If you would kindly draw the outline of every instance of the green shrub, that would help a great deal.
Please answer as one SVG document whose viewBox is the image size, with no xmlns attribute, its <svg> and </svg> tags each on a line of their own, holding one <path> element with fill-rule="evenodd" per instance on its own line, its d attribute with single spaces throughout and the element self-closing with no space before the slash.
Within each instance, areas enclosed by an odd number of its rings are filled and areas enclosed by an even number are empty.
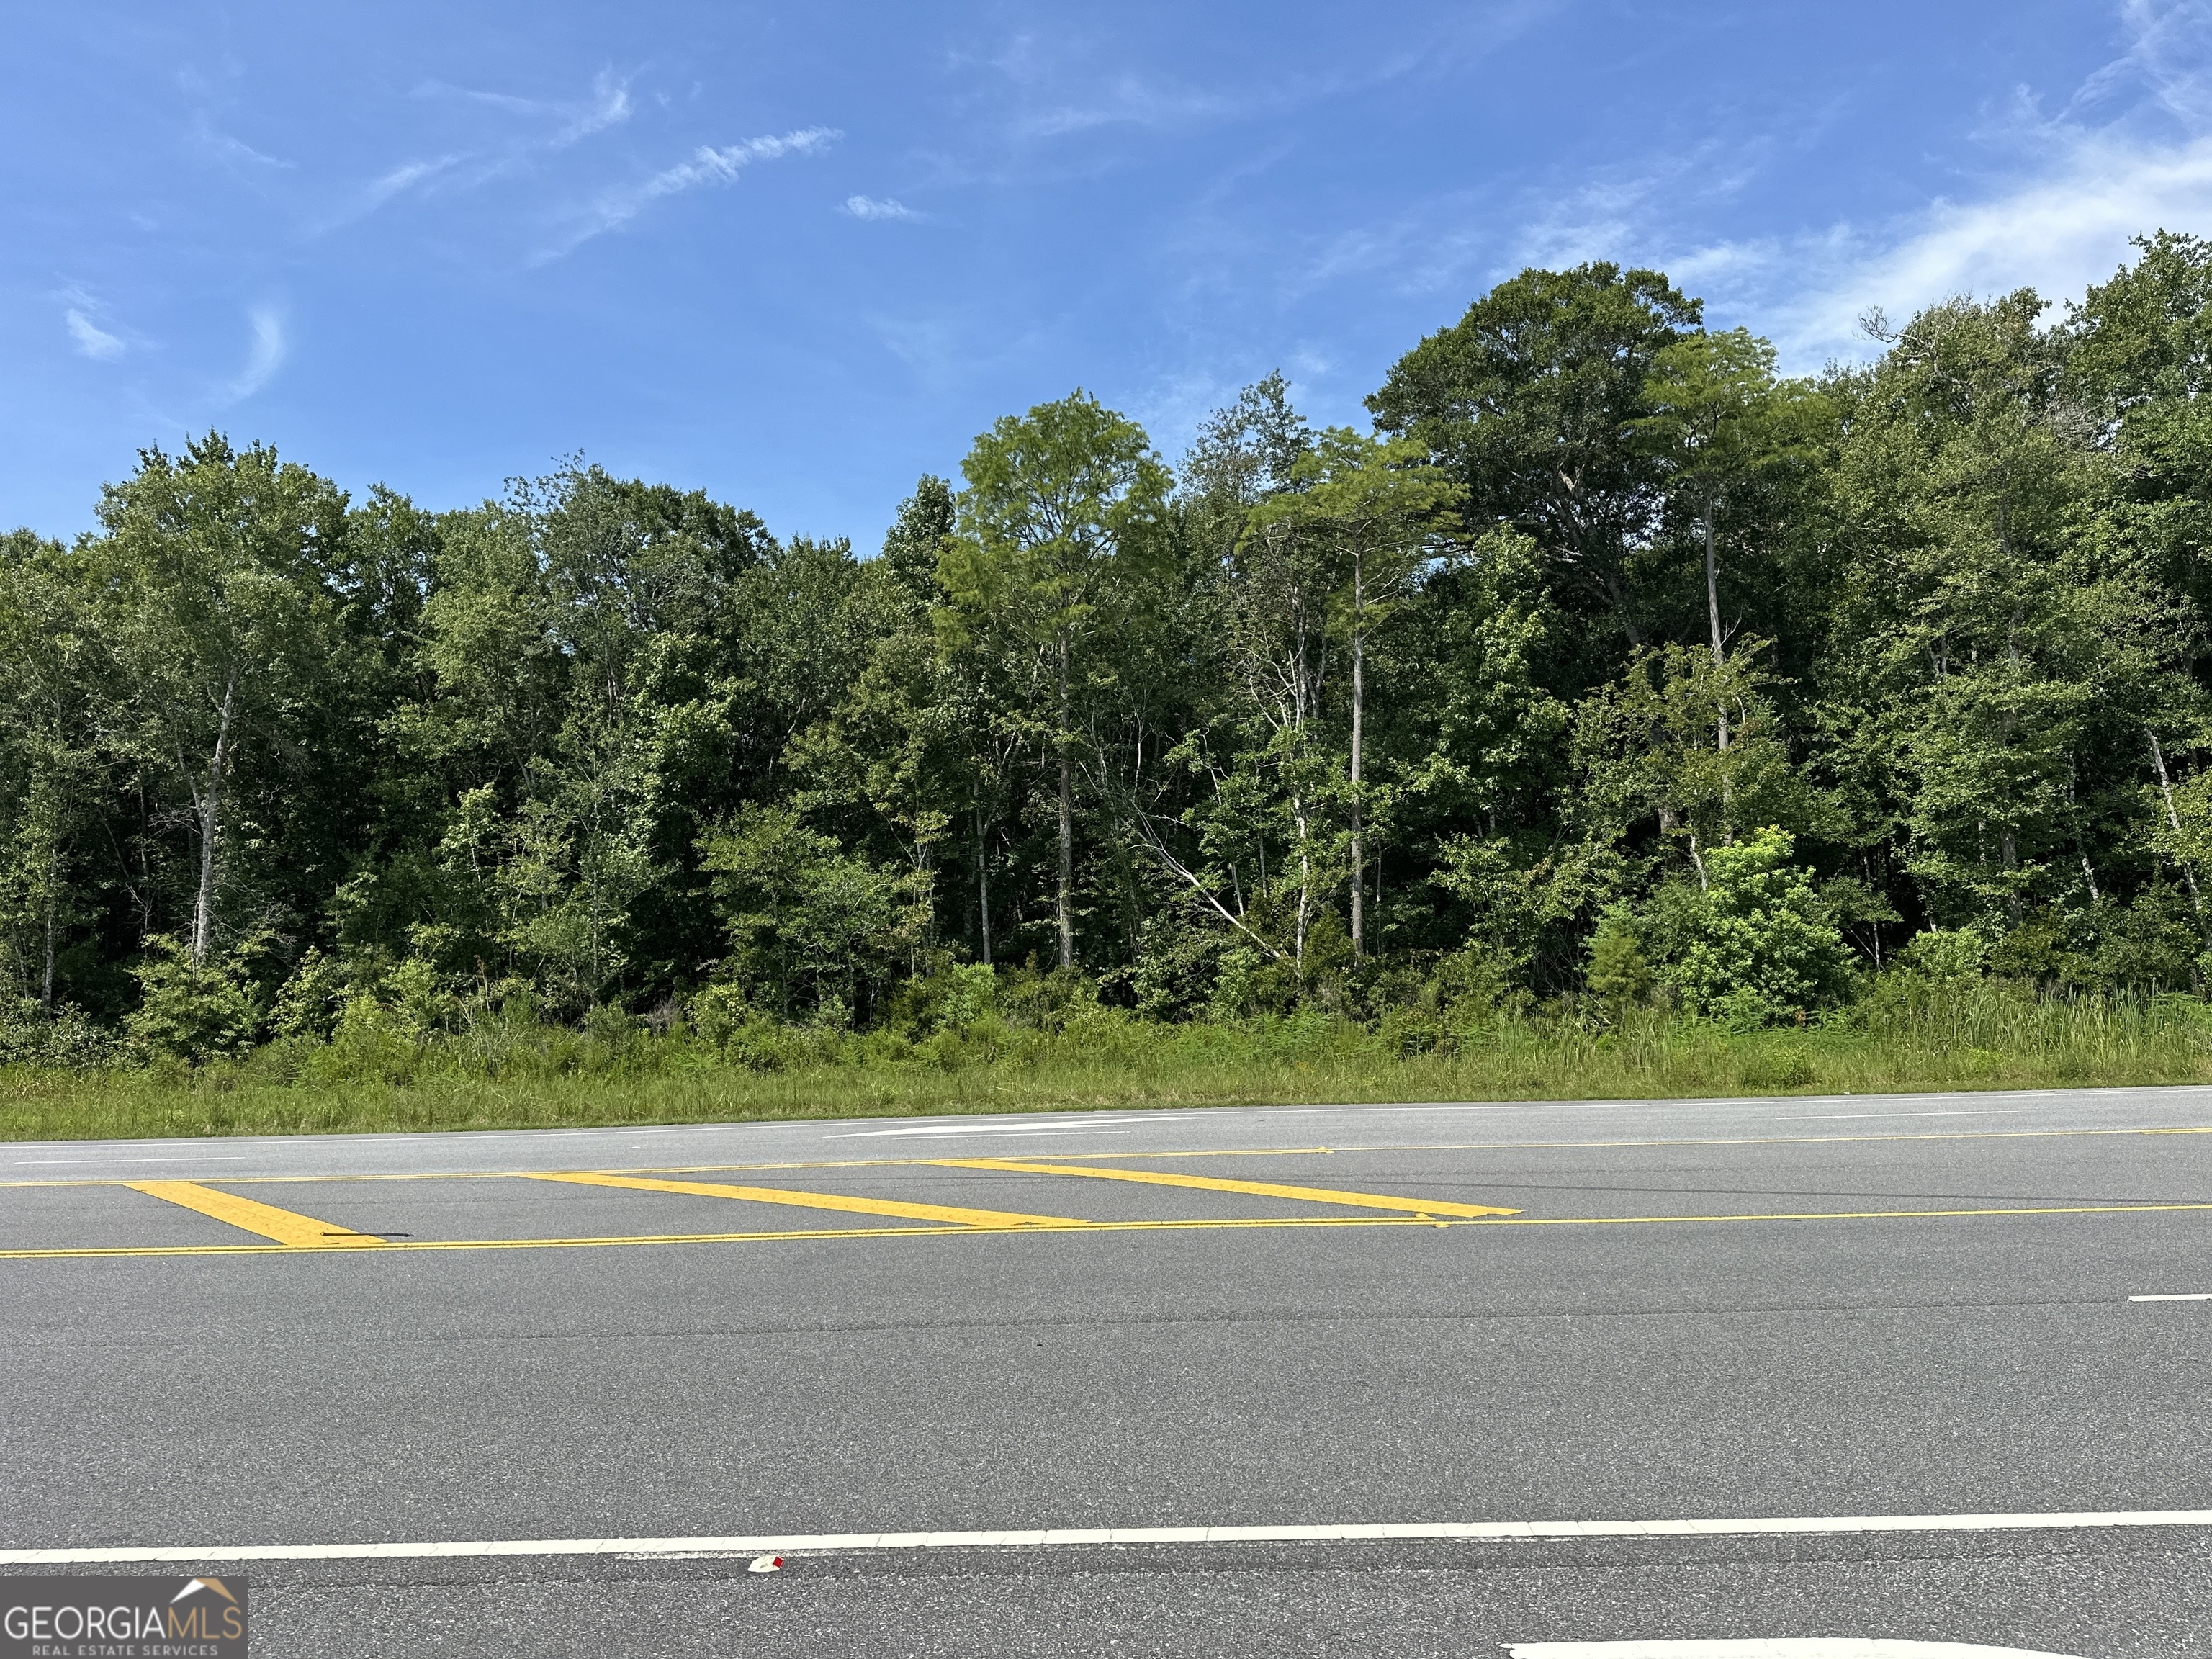
<svg viewBox="0 0 2212 1659">
<path fill-rule="evenodd" d="M 1216 996 L 1224 957 L 1237 948 L 1218 926 L 1194 926 L 1176 907 L 1168 907 L 1148 917 L 1139 927 L 1135 958 L 1127 971 L 1129 987 L 1139 1012 L 1153 1018 L 1180 1021 L 1202 1013 Z"/>
<path fill-rule="evenodd" d="M 0 1064 L 46 1066 L 66 1071 L 84 1071 L 119 1064 L 127 1057 L 125 1045 L 114 1031 L 91 1020 L 81 1008 L 67 1004 L 50 1012 L 31 999 L 0 1007 Z"/>
<path fill-rule="evenodd" d="M 346 964 L 310 946 L 277 994 L 270 1013 L 270 1024 L 278 1036 L 311 1036 L 327 1039 L 337 1024 L 349 993 L 350 975 Z"/>
<path fill-rule="evenodd" d="M 1589 944 L 1586 979 L 1589 989 L 1603 1001 L 1617 1008 L 1649 1002 L 1657 982 L 1645 953 L 1644 931 L 1628 906 L 1616 903 L 1601 912 Z"/>
<path fill-rule="evenodd" d="M 1679 887 L 1665 893 L 1653 912 L 1653 928 L 1663 954 L 1660 973 L 1692 1013 L 1746 1027 L 1796 1018 L 1838 999 L 1848 983 L 1849 951 L 1815 892 L 1812 871 L 1793 865 L 1794 837 L 1771 825 L 1735 845 L 1713 847 L 1704 854 L 1707 885 L 1701 890 Z"/>
<path fill-rule="evenodd" d="M 263 1011 L 236 956 L 194 964 L 188 949 L 171 936 L 155 936 L 148 939 L 149 956 L 131 970 L 141 988 L 141 1004 L 125 1020 L 131 1039 L 149 1054 L 169 1056 L 197 1065 L 215 1058 L 242 1054 L 252 1046 L 262 1024 Z"/>
</svg>

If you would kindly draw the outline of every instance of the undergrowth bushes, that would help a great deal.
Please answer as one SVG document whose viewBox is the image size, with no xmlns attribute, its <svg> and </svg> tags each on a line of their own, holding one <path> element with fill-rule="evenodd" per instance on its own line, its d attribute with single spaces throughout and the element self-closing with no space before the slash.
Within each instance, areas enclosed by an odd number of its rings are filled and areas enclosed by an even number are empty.
<svg viewBox="0 0 2212 1659">
<path fill-rule="evenodd" d="M 1474 989 L 1449 1000 L 1415 999 L 1361 1020 L 1319 1010 L 1170 1024 L 1099 1003 L 1094 987 L 1075 975 L 1006 975 L 963 967 L 908 987 L 893 1019 L 872 1030 L 781 1024 L 741 1003 L 709 997 L 657 1019 L 604 1009 L 575 1028 L 543 1021 L 526 995 L 434 1011 L 397 995 L 349 1000 L 323 1036 L 299 1030 L 240 1054 L 135 1051 L 79 1021 L 0 1020 L 0 1136 L 23 1138 L 508 1127 L 1305 1101 L 1647 1097 L 2212 1081 L 2212 1006 L 2191 995 L 2048 994 L 1946 957 L 1940 947 L 1861 984 L 1852 1001 L 1802 1026 L 1737 1027 L 1668 1007 L 1582 997 L 1537 1006 Z"/>
</svg>

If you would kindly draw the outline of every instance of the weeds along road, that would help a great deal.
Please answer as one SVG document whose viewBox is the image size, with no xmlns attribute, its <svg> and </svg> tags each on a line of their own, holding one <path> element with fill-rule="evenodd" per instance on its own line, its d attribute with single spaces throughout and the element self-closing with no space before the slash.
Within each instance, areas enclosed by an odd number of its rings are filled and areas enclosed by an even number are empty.
<svg viewBox="0 0 2212 1659">
<path fill-rule="evenodd" d="M 249 1579 L 262 1654 L 1494 1654 L 1523 1644 L 1818 1636 L 1976 1643 L 2080 1656 L 2200 1655 L 2212 1646 L 2212 1090 L 1682 1103 L 1266 1109 L 341 1139 L 0 1146 L 0 1572 L 165 1571 L 134 1551 Z M 1712 1531 L 1551 1524 L 1747 1520 Z"/>
</svg>

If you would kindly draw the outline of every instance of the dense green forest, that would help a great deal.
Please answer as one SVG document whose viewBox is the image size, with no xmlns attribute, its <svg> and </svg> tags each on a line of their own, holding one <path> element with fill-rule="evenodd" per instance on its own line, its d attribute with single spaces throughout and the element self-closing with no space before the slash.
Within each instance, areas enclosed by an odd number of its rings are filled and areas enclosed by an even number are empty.
<svg viewBox="0 0 2212 1659">
<path fill-rule="evenodd" d="M 1081 392 L 1006 418 L 914 489 L 876 555 L 773 531 L 744 508 L 574 462 L 468 509 L 430 513 L 380 485 L 358 501 L 301 465 L 210 433 L 104 490 L 96 531 L 66 546 L 21 530 L 0 544 L 0 1058 L 79 1066 L 162 1054 L 198 1061 L 370 1030 L 419 1037 L 493 1021 L 584 1032 L 678 1028 L 720 1051 L 776 1030 L 929 1033 L 996 1014 L 1034 1027 L 1091 1005 L 1176 1024 L 1310 1013 L 1373 1025 L 1403 1010 L 1527 1009 L 1600 1024 L 1651 1008 L 1735 1029 L 1838 1019 L 1888 983 L 2010 982 L 2045 1000 L 2196 992 L 2212 974 L 2212 243 L 2161 233 L 2107 283 L 2057 310 L 2027 291 L 1869 323 L 1880 359 L 1790 380 L 1758 337 L 1705 328 L 1699 303 L 1650 270 L 1525 270 L 1405 353 L 1368 401 L 1372 431 L 1312 427 L 1270 376 L 1215 414 L 1172 466 L 1135 424 Z"/>
</svg>

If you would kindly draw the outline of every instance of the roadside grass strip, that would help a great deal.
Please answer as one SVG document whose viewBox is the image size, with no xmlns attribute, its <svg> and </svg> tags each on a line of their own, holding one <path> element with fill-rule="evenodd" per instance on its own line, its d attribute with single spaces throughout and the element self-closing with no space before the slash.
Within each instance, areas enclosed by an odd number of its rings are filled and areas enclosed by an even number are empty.
<svg viewBox="0 0 2212 1659">
<path fill-rule="evenodd" d="M 1104 1528 L 763 1535 L 441 1540 L 303 1544 L 62 1547 L 0 1550 L 0 1567 L 138 1563 L 597 1556 L 706 1556 L 1166 1545 L 1696 1538 L 1788 1535 L 2055 1532 L 2212 1527 L 2212 1509 L 2198 1510 L 1891 1516 Z"/>
<path fill-rule="evenodd" d="M 149 1181 L 124 1182 L 131 1188 L 198 1212 L 289 1248 L 325 1249 L 386 1247 L 386 1241 L 195 1182 L 179 1181 Z"/>
<path fill-rule="evenodd" d="M 1285 1199 L 1297 1201 L 1395 1211 L 1420 1220 L 1442 1217 L 1474 1218 L 1516 1216 L 1522 1212 L 1514 1209 L 1432 1200 L 1420 1200 L 1333 1189 L 1170 1173 L 988 1158 L 928 1160 L 943 1167 L 1092 1178 Z"/>
<path fill-rule="evenodd" d="M 531 1173 L 528 1179 L 739 1200 L 905 1218 L 916 1221 L 980 1228 L 1079 1228 L 1091 1224 L 1079 1219 L 775 1188 L 648 1178 L 587 1172 Z"/>
</svg>

